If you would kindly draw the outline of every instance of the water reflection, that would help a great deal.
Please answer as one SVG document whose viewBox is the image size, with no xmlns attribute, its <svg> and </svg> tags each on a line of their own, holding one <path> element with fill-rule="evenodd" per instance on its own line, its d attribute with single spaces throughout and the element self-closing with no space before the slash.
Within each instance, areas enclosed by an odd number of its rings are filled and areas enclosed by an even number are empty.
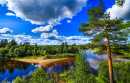
<svg viewBox="0 0 130 83">
<path fill-rule="evenodd" d="M 25 77 L 28 79 L 28 77 L 29 79 L 32 73 L 33 73 L 36 68 L 43 68 L 45 72 L 48 72 L 49 74 L 53 72 L 54 71 L 58 73 L 60 73 L 68 69 L 69 69 L 69 67 L 74 65 L 75 58 L 68 58 L 70 59 L 61 60 L 44 66 L 43 64 L 42 66 L 38 64 L 33 64 L 17 61 L 12 60 L 6 61 L 0 61 L 0 82 L 6 78 L 7 78 L 8 81 L 11 82 L 18 76 L 22 78 Z"/>
<path fill-rule="evenodd" d="M 44 71 L 49 73 L 49 74 L 53 72 L 61 73 L 62 72 L 69 69 L 71 65 L 72 66 L 73 66 L 75 61 L 75 58 L 68 58 L 70 59 L 61 60 L 47 65 L 44 65 L 41 67 L 45 70 Z"/>
<path fill-rule="evenodd" d="M 56 65 L 60 65 L 66 68 L 67 69 L 69 64 L 74 65 L 75 58 L 68 58 L 70 59 L 66 59 L 62 60 L 52 63 L 45 65 L 42 66 L 42 68 L 46 69 L 52 67 Z"/>
<path fill-rule="evenodd" d="M 18 61 L 11 60 L 3 61 L 5 60 L 0 60 L 0 72 L 1 74 L 5 74 L 6 70 L 8 70 L 10 74 L 13 74 L 14 70 L 17 69 L 19 70 L 24 69 L 26 72 L 26 69 L 31 65 L 28 63 L 26 63 Z"/>
<path fill-rule="evenodd" d="M 96 72 L 98 68 L 98 64 L 102 61 L 107 61 L 108 59 L 107 54 L 102 55 L 100 56 L 96 54 L 93 53 L 96 51 L 86 50 L 86 57 L 85 57 L 90 67 L 94 69 L 92 70 L 96 70 Z M 126 59 L 122 58 L 116 59 L 113 55 L 112 58 L 112 62 L 119 62 L 124 61 L 122 62 L 130 61 L 129 59 Z"/>
</svg>

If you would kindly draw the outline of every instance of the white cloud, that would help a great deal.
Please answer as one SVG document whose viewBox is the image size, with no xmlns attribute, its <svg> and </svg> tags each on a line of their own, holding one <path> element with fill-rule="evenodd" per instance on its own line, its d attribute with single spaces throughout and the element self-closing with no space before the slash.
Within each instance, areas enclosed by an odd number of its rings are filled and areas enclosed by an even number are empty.
<svg viewBox="0 0 130 83">
<path fill-rule="evenodd" d="M 43 38 L 53 40 L 57 40 L 62 41 L 64 37 L 65 36 L 58 36 L 58 33 L 56 29 L 51 32 L 49 33 L 43 33 L 41 34 L 41 38 Z"/>
<path fill-rule="evenodd" d="M 71 18 L 78 12 L 82 10 L 82 7 L 86 6 L 86 1 L 88 0 L 50 0 L 52 1 L 48 0 L 4 0 L 8 2 L 7 4 L 8 10 L 10 10 L 14 12 L 16 16 L 21 18 L 27 21 L 29 21 L 33 24 L 39 24 L 39 25 L 47 23 L 55 25 L 59 23 L 62 19 L 67 18 Z"/>
<path fill-rule="evenodd" d="M 87 40 L 89 39 L 84 37 L 78 36 L 69 36 L 71 37 L 66 37 L 67 40 Z"/>
<path fill-rule="evenodd" d="M 30 41 L 32 37 L 29 35 L 23 35 L 19 34 L 21 35 L 14 35 L 16 41 L 19 42 L 25 42 Z"/>
<path fill-rule="evenodd" d="M 11 30 L 8 28 L 2 28 L 4 29 L 0 29 L 0 34 L 9 34 L 13 33 L 13 30 Z"/>
<path fill-rule="evenodd" d="M 45 25 L 47 26 L 42 27 L 44 26 L 37 27 L 37 28 L 32 30 L 32 32 L 37 33 L 41 33 L 41 38 L 43 38 L 51 40 L 57 40 L 62 41 L 64 37 L 65 36 L 58 36 L 58 33 L 56 29 L 53 30 L 53 26 L 51 25 Z"/>
<path fill-rule="evenodd" d="M 46 25 L 48 26 L 43 27 L 45 26 L 36 27 L 38 28 L 32 30 L 32 32 L 37 33 L 47 33 L 52 32 L 53 26 L 51 25 Z"/>
<path fill-rule="evenodd" d="M 7 16 L 15 16 L 15 14 L 11 13 L 6 13 Z"/>
<path fill-rule="evenodd" d="M 69 36 L 71 37 L 66 37 L 67 40 L 80 40 L 81 38 L 81 36 Z"/>
<path fill-rule="evenodd" d="M 123 6 L 124 7 L 120 7 L 117 5 L 116 4 L 111 7 L 113 8 L 110 8 L 106 11 L 109 12 L 110 12 L 110 17 L 111 19 L 115 19 L 116 17 L 120 18 L 120 17 L 125 20 L 130 20 L 130 0 L 125 0 L 125 2 Z"/>
<path fill-rule="evenodd" d="M 6 0 L 0 0 L 0 4 L 3 6 L 5 3 L 6 5 Z"/>
<path fill-rule="evenodd" d="M 3 39 L 8 39 L 6 38 L 10 39 L 14 39 L 18 42 L 17 43 L 30 41 L 32 37 L 29 35 L 20 35 L 22 34 L 16 35 L 4 34 L 1 35 L 5 38 Z"/>
<path fill-rule="evenodd" d="M 67 20 L 67 23 L 71 23 L 71 20 Z"/>
</svg>

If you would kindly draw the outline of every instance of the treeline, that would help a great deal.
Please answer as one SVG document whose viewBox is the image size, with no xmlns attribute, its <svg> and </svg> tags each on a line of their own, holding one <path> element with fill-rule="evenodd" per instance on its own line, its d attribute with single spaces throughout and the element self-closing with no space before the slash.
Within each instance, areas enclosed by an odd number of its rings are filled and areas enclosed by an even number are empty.
<svg viewBox="0 0 130 83">
<path fill-rule="evenodd" d="M 19 76 L 17 77 L 16 78 L 13 82 L 16 83 L 62 83 L 60 82 L 65 83 L 110 83 L 109 74 L 108 65 L 107 61 L 103 62 L 101 62 L 99 63 L 98 72 L 98 76 L 93 75 L 90 70 L 90 66 L 89 68 L 87 61 L 85 61 L 85 54 L 80 52 L 79 53 L 77 57 L 76 55 L 75 67 L 70 67 L 70 69 L 69 70 L 59 74 L 55 73 L 53 73 L 50 75 L 46 72 L 43 71 L 43 69 L 39 69 L 39 68 L 34 71 L 31 78 L 28 80 L 27 80 L 24 78 L 20 78 Z M 120 62 L 117 62 L 113 63 L 113 71 L 114 83 L 129 83 L 130 81 L 129 76 L 130 78 L 130 70 L 129 72 L 130 65 L 129 67 L 130 63 L 130 62 L 124 62 L 118 63 Z M 7 82 L 6 78 L 2 83 L 7 83 Z"/>
<path fill-rule="evenodd" d="M 130 44 L 120 44 L 112 43 L 111 45 L 110 43 L 111 53 L 113 53 L 115 55 L 119 55 L 126 56 L 124 57 L 130 56 Z M 82 49 L 87 49 L 85 50 L 89 49 L 96 50 L 96 52 L 94 52 L 100 55 L 106 53 L 107 47 L 105 44 L 100 44 L 96 45 L 95 43 L 88 43 L 84 45 L 80 45 L 81 50 Z"/>
<path fill-rule="evenodd" d="M 0 57 L 4 59 L 7 58 L 16 58 L 20 57 L 33 56 L 40 56 L 38 55 L 43 56 L 47 54 L 52 55 L 58 54 L 69 53 L 71 53 L 76 54 L 78 51 L 78 46 L 77 48 L 76 44 L 73 44 L 69 46 L 66 41 L 64 44 L 64 41 L 61 45 L 53 46 L 55 45 L 51 46 L 47 45 L 43 46 L 38 46 L 37 43 L 34 45 L 30 45 L 30 42 L 27 42 L 23 44 L 21 43 L 18 45 L 16 41 L 14 39 L 9 42 L 8 41 L 7 39 L 2 39 L 0 42 Z"/>
</svg>

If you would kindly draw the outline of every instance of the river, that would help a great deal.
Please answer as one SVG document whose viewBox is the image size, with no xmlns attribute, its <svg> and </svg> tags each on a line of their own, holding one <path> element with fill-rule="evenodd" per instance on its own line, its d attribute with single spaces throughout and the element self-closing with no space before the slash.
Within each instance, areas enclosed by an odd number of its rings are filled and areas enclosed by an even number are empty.
<svg viewBox="0 0 130 83">
<path fill-rule="evenodd" d="M 7 78 L 8 82 L 12 82 L 18 75 L 21 78 L 26 77 L 26 78 L 30 77 L 32 73 L 33 73 L 36 68 L 43 68 L 45 72 L 47 72 L 51 74 L 54 71 L 58 73 L 60 73 L 64 71 L 69 69 L 72 66 L 74 66 L 75 58 L 68 58 L 70 59 L 58 61 L 44 66 L 42 66 L 38 64 L 33 64 L 33 63 L 31 64 L 23 62 L 11 60 L 5 61 L 0 60 L 0 82 L 6 78 Z M 92 53 L 95 51 L 87 50 L 86 53 L 85 59 L 86 59 L 88 64 L 91 68 L 91 73 L 94 73 L 92 74 L 97 75 L 98 73 L 98 63 L 102 61 L 106 61 L 107 60 L 107 56 L 106 54 L 102 56 L 97 56 L 99 55 Z M 130 61 L 130 60 L 126 59 L 120 58 L 117 60 L 115 60 L 115 57 L 112 57 L 112 61 L 114 62 L 118 62 L 125 61 L 123 62 L 129 61 Z"/>
</svg>

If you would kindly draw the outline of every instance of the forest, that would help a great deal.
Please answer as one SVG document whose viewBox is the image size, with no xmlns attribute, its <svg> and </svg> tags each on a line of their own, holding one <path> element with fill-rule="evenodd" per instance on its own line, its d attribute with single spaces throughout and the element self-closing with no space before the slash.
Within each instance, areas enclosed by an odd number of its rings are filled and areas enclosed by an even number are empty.
<svg viewBox="0 0 130 83">
<path fill-rule="evenodd" d="M 38 44 L 32 45 L 31 46 L 29 42 L 23 43 L 25 44 L 20 43 L 18 46 L 17 42 L 14 39 L 12 40 L 8 43 L 8 40 L 6 39 L 2 39 L 0 42 L 0 58 L 4 60 L 4 59 L 17 58 L 25 58 L 29 57 L 28 58 L 32 56 L 32 57 L 36 57 L 45 56 L 46 59 L 56 58 L 71 57 L 75 57 L 76 53 L 78 52 L 78 48 L 75 43 L 71 45 L 68 45 L 66 41 L 64 44 L 64 42 L 60 45 L 53 46 L 49 45 L 41 46 L 36 45 Z"/>
</svg>

